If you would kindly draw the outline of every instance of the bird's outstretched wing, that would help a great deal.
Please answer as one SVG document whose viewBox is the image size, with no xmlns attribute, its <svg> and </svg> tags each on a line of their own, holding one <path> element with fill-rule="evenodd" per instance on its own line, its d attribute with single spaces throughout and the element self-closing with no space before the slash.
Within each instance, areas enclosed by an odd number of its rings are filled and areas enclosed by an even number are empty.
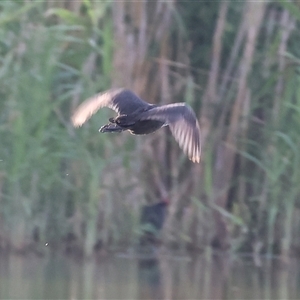
<svg viewBox="0 0 300 300">
<path fill-rule="evenodd" d="M 173 104 L 165 105 L 158 107 L 156 107 L 148 111 L 143 114 L 142 119 L 150 119 L 163 121 L 167 125 L 169 125 L 171 131 L 175 139 L 184 152 L 185 152 L 191 161 L 199 163 L 200 161 L 201 149 L 200 132 L 200 128 L 194 112 L 191 107 L 183 103 L 177 103 Z"/>
<path fill-rule="evenodd" d="M 82 126 L 86 121 L 90 119 L 92 115 L 96 113 L 99 109 L 103 107 L 107 107 L 114 110 L 119 114 L 127 115 L 132 113 L 138 109 L 145 108 L 150 105 L 139 98 L 139 97 L 129 90 L 121 88 L 122 89 L 111 89 L 104 92 L 98 94 L 86 100 L 81 104 L 77 108 L 73 114 L 71 119 L 74 126 L 77 127 Z"/>
</svg>

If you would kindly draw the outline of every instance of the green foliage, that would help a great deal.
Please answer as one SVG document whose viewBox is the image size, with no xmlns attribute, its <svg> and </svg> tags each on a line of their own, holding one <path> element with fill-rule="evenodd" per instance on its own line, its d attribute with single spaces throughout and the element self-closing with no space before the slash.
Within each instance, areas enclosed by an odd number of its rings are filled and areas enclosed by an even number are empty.
<svg viewBox="0 0 300 300">
<path fill-rule="evenodd" d="M 14 247 L 28 244 L 34 229 L 39 232 L 40 238 L 44 241 L 57 242 L 68 233 L 68 221 L 78 209 L 85 217 L 81 226 L 86 222 L 86 252 L 90 253 L 92 248 L 90 240 L 96 241 L 97 210 L 100 176 L 105 165 L 105 158 L 94 151 L 87 152 L 86 148 L 105 149 L 106 136 L 95 143 L 92 133 L 80 132 L 84 137 L 75 135 L 69 121 L 72 99 L 76 91 L 82 97 L 92 93 L 105 86 L 93 85 L 88 92 L 82 92 L 81 88 L 88 79 L 81 67 L 97 47 L 90 44 L 90 40 L 102 40 L 106 50 L 105 57 L 106 63 L 103 69 L 108 77 L 111 65 L 107 60 L 112 59 L 108 53 L 112 46 L 108 28 L 104 28 L 105 35 L 96 28 L 94 11 L 81 16 L 64 9 L 51 9 L 45 12 L 42 3 L 34 2 L 24 6 L 20 3 L 6 1 L 1 4 L 0 57 L 1 122 L 0 137 L 2 144 L 0 151 L 1 163 L 1 171 L 4 175 L 3 194 L 1 213 L 5 225 L 4 234 Z M 87 188 L 85 197 L 76 197 L 79 182 L 83 180 Z M 21 223 L 23 232 L 16 235 L 12 234 L 16 223 Z M 49 25 L 49 18 L 55 14 L 62 20 Z M 80 164 L 82 172 L 76 174 L 71 170 Z M 38 16 L 30 18 L 33 10 L 39 12 Z M 68 209 L 72 201 L 75 206 L 72 213 Z M 99 75 L 103 73 L 100 65 L 98 65 Z M 98 50 L 95 55 L 101 55 Z M 85 5 L 90 4 L 86 0 Z"/>
<path fill-rule="evenodd" d="M 29 246 L 33 242 L 54 245 L 73 243 L 87 255 L 91 254 L 97 242 L 114 246 L 134 243 L 138 234 L 139 210 L 144 193 L 155 194 L 154 188 L 148 191 L 143 187 L 141 176 L 144 156 L 141 152 L 142 137 L 134 139 L 128 135 L 98 135 L 97 130 L 107 116 L 107 111 L 101 111 L 82 128 L 74 130 L 69 121 L 72 111 L 81 100 L 109 87 L 113 70 L 114 26 L 112 15 L 112 1 L 83 0 L 72 10 L 62 4 L 45 1 L 1 1 L 0 6 L 0 138 L 1 142 L 0 153 L 0 245 L 5 241 L 17 250 Z M 174 199 L 182 186 L 190 190 L 180 211 L 172 212 L 170 224 L 176 229 L 168 231 L 170 241 L 176 238 L 181 245 L 205 246 L 209 244 L 207 236 L 213 236 L 212 214 L 217 211 L 229 225 L 234 248 L 252 251 L 253 244 L 263 241 L 263 251 L 273 253 L 278 245 L 278 252 L 288 253 L 299 233 L 297 221 L 300 189 L 300 159 L 298 150 L 300 145 L 300 94 L 298 26 L 296 22 L 285 52 L 279 54 L 288 62 L 280 69 L 278 52 L 282 41 L 283 29 L 276 22 L 269 34 L 266 29 L 274 20 L 266 18 L 258 39 L 259 43 L 253 58 L 253 67 L 247 79 L 247 89 L 251 95 L 249 107 L 240 112 L 241 122 L 247 123 L 247 128 L 238 138 L 233 176 L 227 191 L 220 191 L 228 194 L 226 208 L 213 203 L 216 193 L 214 180 L 218 171 L 216 164 L 217 148 L 225 140 L 232 112 L 231 107 L 236 94 L 243 47 L 237 51 L 233 66 L 234 70 L 224 93 L 212 108 L 212 126 L 210 138 L 202 157 L 204 161 L 201 179 L 195 178 L 184 157 L 180 157 L 178 165 L 162 171 L 174 183 Z M 183 98 L 198 111 L 202 111 L 202 100 L 212 58 L 212 44 L 221 2 L 179 1 L 172 12 L 174 23 L 171 36 L 172 45 L 183 49 L 181 54 L 162 42 L 166 37 L 145 38 L 149 47 L 148 52 L 166 56 L 188 58 L 191 66 L 178 63 L 185 71 L 181 73 L 171 63 L 167 73 L 180 75 L 161 81 L 178 87 Z M 245 8 L 245 2 L 230 3 L 222 42 L 219 83 L 227 65 Z M 293 2 L 277 1 L 267 7 L 277 13 L 286 9 L 299 22 L 299 7 Z M 143 14 L 132 17 L 133 31 L 128 30 L 128 42 L 137 38 Z M 149 71 L 148 80 L 156 72 L 143 60 L 142 67 Z M 282 82 L 281 95 L 277 93 L 278 82 Z M 137 58 L 132 69 L 141 67 Z M 192 47 L 179 45 L 183 41 Z M 167 151 L 157 156 L 166 156 Z M 150 187 L 153 180 L 148 178 Z M 162 43 L 164 51 L 159 51 Z M 220 129 L 220 119 L 224 120 Z"/>
</svg>

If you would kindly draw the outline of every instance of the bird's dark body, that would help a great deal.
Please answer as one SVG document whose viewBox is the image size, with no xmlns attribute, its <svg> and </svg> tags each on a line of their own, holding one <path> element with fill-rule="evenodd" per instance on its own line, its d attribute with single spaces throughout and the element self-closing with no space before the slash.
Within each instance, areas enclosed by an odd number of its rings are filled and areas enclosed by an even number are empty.
<svg viewBox="0 0 300 300">
<path fill-rule="evenodd" d="M 110 124 L 103 126 L 100 130 L 100 132 L 119 132 L 129 130 L 132 134 L 137 135 L 143 135 L 155 132 L 163 126 L 165 123 L 159 120 L 154 120 L 150 119 L 142 120 L 143 115 L 155 107 L 155 105 L 148 105 L 141 108 L 136 109 L 135 111 L 126 115 L 120 115 L 115 118 L 110 118 L 109 120 L 113 126 L 110 126 Z"/>
<path fill-rule="evenodd" d="M 141 120 L 140 117 L 144 114 L 142 113 L 138 114 L 140 115 L 134 115 L 136 114 L 131 115 L 121 116 L 117 117 L 114 121 L 115 121 L 117 125 L 125 130 L 129 130 L 132 133 L 138 135 L 148 134 L 154 132 L 159 129 L 164 125 L 164 122 L 157 120 Z"/>
<path fill-rule="evenodd" d="M 133 125 L 129 128 L 130 132 L 136 135 L 142 135 L 152 133 L 161 128 L 164 124 L 163 122 L 155 120 L 142 120 L 138 121 Z"/>
</svg>

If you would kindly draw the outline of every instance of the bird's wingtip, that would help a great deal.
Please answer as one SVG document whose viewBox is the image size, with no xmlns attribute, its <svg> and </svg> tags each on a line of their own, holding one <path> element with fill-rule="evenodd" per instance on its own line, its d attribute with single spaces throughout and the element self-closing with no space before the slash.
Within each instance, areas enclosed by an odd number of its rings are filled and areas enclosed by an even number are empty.
<svg viewBox="0 0 300 300">
<path fill-rule="evenodd" d="M 196 163 L 200 163 L 200 156 L 197 156 L 189 158 L 193 161 L 192 162 Z"/>
<path fill-rule="evenodd" d="M 83 120 L 79 120 L 75 118 L 71 118 L 71 122 L 74 127 L 77 128 L 82 126 L 84 122 L 81 121 Z"/>
</svg>

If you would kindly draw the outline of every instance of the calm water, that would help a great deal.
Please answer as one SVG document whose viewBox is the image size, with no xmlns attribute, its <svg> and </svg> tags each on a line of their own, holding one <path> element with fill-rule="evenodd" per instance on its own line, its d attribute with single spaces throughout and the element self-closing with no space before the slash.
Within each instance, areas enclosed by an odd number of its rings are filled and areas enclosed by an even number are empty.
<svg viewBox="0 0 300 300">
<path fill-rule="evenodd" d="M 7 299 L 300 299 L 300 261 L 293 261 L 288 265 L 284 266 L 277 260 L 262 261 L 262 267 L 255 267 L 251 259 L 236 257 L 215 257 L 207 255 L 201 255 L 193 259 L 186 257 L 171 256 L 154 259 L 142 260 L 117 256 L 111 256 L 86 262 L 59 256 L 47 258 L 12 256 L 0 256 L 0 299 Z"/>
</svg>

